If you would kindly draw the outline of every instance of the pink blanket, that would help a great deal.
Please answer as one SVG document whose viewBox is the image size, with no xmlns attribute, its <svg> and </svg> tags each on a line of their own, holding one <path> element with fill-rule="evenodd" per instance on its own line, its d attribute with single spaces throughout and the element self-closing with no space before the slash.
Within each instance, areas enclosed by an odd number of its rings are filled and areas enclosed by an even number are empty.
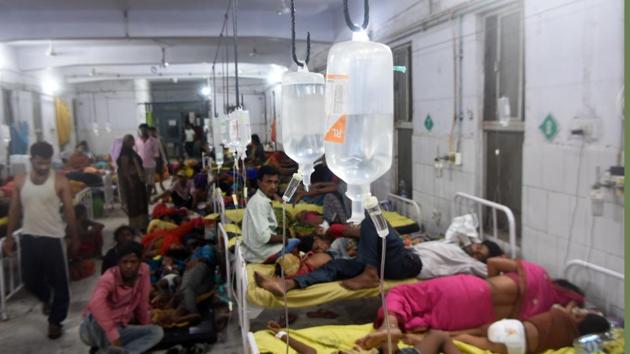
<svg viewBox="0 0 630 354">
<path fill-rule="evenodd" d="M 486 280 L 470 275 L 455 275 L 446 277 L 437 278 L 414 284 L 397 286 L 390 290 L 386 298 L 389 313 L 396 316 L 401 328 L 407 331 L 430 329 L 436 329 L 452 331 L 472 328 L 493 322 L 496 318 L 492 302 L 492 296 L 490 287 Z M 374 325 L 376 329 L 383 323 L 383 312 L 380 308 Z"/>
</svg>

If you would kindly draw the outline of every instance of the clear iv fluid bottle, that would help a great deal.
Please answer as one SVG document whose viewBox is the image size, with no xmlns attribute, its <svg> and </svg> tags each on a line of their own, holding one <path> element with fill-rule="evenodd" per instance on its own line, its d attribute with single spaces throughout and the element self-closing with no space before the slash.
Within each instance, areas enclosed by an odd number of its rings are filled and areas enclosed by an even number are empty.
<svg viewBox="0 0 630 354">
<path fill-rule="evenodd" d="M 324 154 L 323 139 L 326 118 L 325 107 L 325 78 L 320 74 L 309 72 L 305 65 L 296 72 L 288 72 L 283 75 L 282 88 L 282 138 L 284 150 L 288 156 L 299 164 L 299 169 L 303 177 L 303 181 L 306 191 L 310 183 L 310 176 L 313 171 L 314 162 Z"/>
<path fill-rule="evenodd" d="M 223 129 L 221 120 L 218 118 L 214 118 L 216 119 L 212 119 L 212 137 L 215 156 L 215 161 L 219 168 L 223 165 L 224 161 L 222 141 L 223 139 Z"/>
<path fill-rule="evenodd" d="M 370 196 L 370 184 L 390 169 L 392 161 L 393 143 L 393 57 L 389 47 L 380 43 L 370 42 L 364 33 L 354 32 L 353 40 L 336 44 L 331 48 L 328 58 L 326 82 L 326 109 L 327 121 L 324 147 L 328 165 L 332 172 L 348 184 L 347 195 L 352 201 L 352 216 L 350 221 L 357 223 L 364 219 L 363 201 Z"/>
</svg>

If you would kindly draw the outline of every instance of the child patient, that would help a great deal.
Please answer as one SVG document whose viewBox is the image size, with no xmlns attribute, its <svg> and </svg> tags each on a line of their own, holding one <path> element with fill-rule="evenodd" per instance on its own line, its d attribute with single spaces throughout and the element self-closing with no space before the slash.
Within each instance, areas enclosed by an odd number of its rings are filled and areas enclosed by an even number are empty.
<svg viewBox="0 0 630 354">
<path fill-rule="evenodd" d="M 610 328 L 610 324 L 603 316 L 588 310 L 579 308 L 572 302 L 565 307 L 554 305 L 550 311 L 532 317 L 524 321 L 505 319 L 475 329 L 453 333 L 454 339 L 500 354 L 513 354 L 540 353 L 550 350 L 555 350 L 565 347 L 570 347 L 575 339 L 583 335 L 607 332 Z"/>
<path fill-rule="evenodd" d="M 281 267 L 284 268 L 286 278 L 290 279 L 297 276 L 309 273 L 321 267 L 334 258 L 354 258 L 356 255 L 356 244 L 351 240 L 344 238 L 333 240 L 333 236 L 325 228 L 319 227 L 315 232 L 312 250 L 300 258 L 293 254 L 285 254 L 276 261 L 275 275 L 281 276 Z"/>
</svg>

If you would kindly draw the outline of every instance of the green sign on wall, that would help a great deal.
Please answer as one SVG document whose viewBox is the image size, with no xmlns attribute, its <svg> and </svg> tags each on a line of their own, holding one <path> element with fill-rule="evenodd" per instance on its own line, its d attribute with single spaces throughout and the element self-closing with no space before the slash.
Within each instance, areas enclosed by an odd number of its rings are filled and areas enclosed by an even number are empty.
<svg viewBox="0 0 630 354">
<path fill-rule="evenodd" d="M 550 112 L 543 121 L 539 127 L 540 130 L 548 141 L 552 141 L 554 139 L 558 132 L 558 125 L 556 120 Z"/>
<path fill-rule="evenodd" d="M 424 122 L 424 127 L 430 132 L 432 129 L 434 125 L 433 121 L 430 115 L 431 114 L 427 114 L 427 115 Z"/>
</svg>

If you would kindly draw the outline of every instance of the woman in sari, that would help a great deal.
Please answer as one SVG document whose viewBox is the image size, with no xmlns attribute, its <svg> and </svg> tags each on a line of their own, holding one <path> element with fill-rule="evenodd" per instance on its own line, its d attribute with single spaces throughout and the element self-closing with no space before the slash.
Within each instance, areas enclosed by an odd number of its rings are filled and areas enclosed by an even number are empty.
<svg viewBox="0 0 630 354">
<path fill-rule="evenodd" d="M 123 144 L 119 155 L 116 162 L 118 169 L 118 181 L 121 194 L 122 203 L 129 218 L 129 225 L 136 230 L 143 232 L 145 231 L 148 223 L 148 196 L 146 190 L 144 179 L 144 172 L 141 158 L 134 150 L 135 141 L 133 135 L 126 135 L 123 139 Z"/>
</svg>

